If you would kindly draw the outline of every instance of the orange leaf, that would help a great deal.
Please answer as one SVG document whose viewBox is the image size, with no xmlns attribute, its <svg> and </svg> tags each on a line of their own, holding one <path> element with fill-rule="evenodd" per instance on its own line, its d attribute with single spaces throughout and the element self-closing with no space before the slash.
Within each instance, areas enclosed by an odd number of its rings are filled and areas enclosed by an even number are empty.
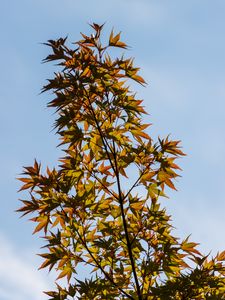
<svg viewBox="0 0 225 300">
<path fill-rule="evenodd" d="M 220 261 L 224 261 L 225 259 L 225 251 L 224 251 L 220 253 L 219 253 L 217 257 L 217 260 Z"/>
<path fill-rule="evenodd" d="M 42 221 L 38 224 L 33 232 L 33 234 L 37 233 L 38 232 L 42 229 L 43 229 L 44 227 L 46 232 L 46 227 L 48 223 L 48 218 L 45 217 Z"/>
<path fill-rule="evenodd" d="M 140 76 L 138 75 L 133 75 L 131 78 L 139 83 L 144 84 L 146 84 L 145 80 Z"/>
<path fill-rule="evenodd" d="M 177 190 L 174 185 L 172 181 L 168 178 L 165 180 L 165 184 L 171 188 L 171 189 L 176 190 Z"/>
</svg>

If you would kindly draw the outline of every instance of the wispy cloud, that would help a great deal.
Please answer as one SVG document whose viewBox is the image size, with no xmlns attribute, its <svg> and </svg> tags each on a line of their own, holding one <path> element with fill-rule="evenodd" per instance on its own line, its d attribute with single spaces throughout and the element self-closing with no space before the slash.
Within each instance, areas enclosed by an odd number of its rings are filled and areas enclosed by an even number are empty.
<svg viewBox="0 0 225 300">
<path fill-rule="evenodd" d="M 26 257 L 21 254 L 17 253 L 16 249 L 13 244 L 9 241 L 0 233 L 0 283 L 1 281 L 0 290 L 0 300 L 9 300 L 13 299 L 22 300 L 37 300 L 46 299 L 47 296 L 44 295 L 42 291 L 47 290 L 50 288 L 46 278 L 35 270 L 36 267 L 32 263 L 32 261 L 27 260 Z"/>
</svg>

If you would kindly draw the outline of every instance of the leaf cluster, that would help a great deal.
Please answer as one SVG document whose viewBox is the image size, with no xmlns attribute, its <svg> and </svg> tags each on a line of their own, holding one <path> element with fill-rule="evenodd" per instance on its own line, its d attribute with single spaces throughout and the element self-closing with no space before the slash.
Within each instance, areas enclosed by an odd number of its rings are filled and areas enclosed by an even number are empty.
<svg viewBox="0 0 225 300">
<path fill-rule="evenodd" d="M 64 156 L 60 158 L 58 168 L 42 170 L 41 164 L 35 161 L 33 166 L 25 167 L 21 179 L 23 183 L 21 190 L 29 190 L 30 198 L 22 201 L 24 206 L 17 210 L 25 215 L 33 213 L 32 221 L 36 223 L 34 233 L 43 232 L 45 243 L 41 268 L 55 269 L 58 273 L 57 280 L 66 277 L 69 283 L 65 289 L 57 283 L 57 290 L 46 292 L 50 300 L 75 299 L 136 299 L 140 300 L 177 299 L 223 299 L 225 285 L 224 276 L 224 262 L 225 256 L 223 252 L 211 260 L 203 255 L 196 249 L 197 245 L 187 239 L 181 241 L 173 235 L 169 216 L 159 202 L 159 196 L 165 196 L 165 187 L 175 189 L 174 180 L 179 176 L 176 172 L 180 169 L 176 162 L 178 157 L 184 155 L 179 146 L 179 141 L 174 141 L 167 137 L 156 142 L 147 134 L 146 129 L 150 124 L 143 124 L 142 117 L 145 112 L 142 102 L 130 89 L 127 83 L 132 80 L 144 85 L 146 81 L 138 74 L 139 68 L 133 66 L 133 59 L 121 57 L 112 58 L 109 53 L 114 47 L 126 49 L 127 45 L 121 41 L 120 36 L 112 31 L 106 46 L 101 43 L 103 25 L 92 24 L 93 34 L 89 36 L 82 33 L 82 39 L 75 43 L 75 48 L 71 49 L 66 45 L 66 39 L 50 40 L 46 45 L 50 47 L 52 52 L 44 62 L 56 61 L 61 70 L 44 86 L 43 91 L 52 91 L 55 97 L 47 105 L 55 109 L 57 116 L 55 128 L 60 138 L 60 143 L 64 148 Z M 87 275 L 85 280 L 81 280 L 79 272 L 82 267 Z M 141 187 L 143 193 L 136 193 Z"/>
</svg>

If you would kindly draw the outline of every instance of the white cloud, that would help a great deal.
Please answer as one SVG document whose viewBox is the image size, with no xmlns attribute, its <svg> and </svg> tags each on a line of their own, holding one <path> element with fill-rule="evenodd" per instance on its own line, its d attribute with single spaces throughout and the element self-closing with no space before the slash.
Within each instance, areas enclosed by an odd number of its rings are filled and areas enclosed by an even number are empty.
<svg viewBox="0 0 225 300">
<path fill-rule="evenodd" d="M 0 289 L 0 300 L 9 300 L 13 299 L 22 300 L 37 300 L 46 299 L 47 296 L 44 295 L 42 291 L 45 291 L 51 289 L 47 281 L 47 278 L 45 278 L 36 270 L 35 263 L 32 263 L 32 261 L 27 260 L 25 255 L 17 253 L 16 249 L 13 244 L 6 239 L 1 233 L 0 236 L 0 246 L 1 244 L 0 253 L 0 280 L 1 284 Z"/>
</svg>

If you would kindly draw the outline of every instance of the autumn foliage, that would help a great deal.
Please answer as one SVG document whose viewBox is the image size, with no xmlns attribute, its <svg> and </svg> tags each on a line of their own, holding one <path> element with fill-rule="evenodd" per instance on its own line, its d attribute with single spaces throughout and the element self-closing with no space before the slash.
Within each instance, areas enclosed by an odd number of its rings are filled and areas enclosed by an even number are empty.
<svg viewBox="0 0 225 300">
<path fill-rule="evenodd" d="M 225 251 L 210 259 L 198 252 L 196 243 L 190 242 L 188 238 L 182 241 L 173 235 L 170 217 L 160 205 L 160 197 L 165 196 L 165 188 L 175 189 L 174 181 L 180 168 L 176 163 L 176 159 L 183 154 L 179 146 L 179 141 L 174 141 L 167 137 L 154 142 L 145 130 L 150 124 L 143 124 L 142 117 L 146 113 L 142 105 L 142 100 L 138 100 L 127 84 L 133 80 L 145 86 L 145 80 L 138 74 L 139 69 L 133 65 L 133 59 L 122 56 L 114 58 L 117 48 L 127 49 L 127 45 L 121 41 L 120 36 L 112 31 L 107 42 L 103 45 L 101 41 L 103 26 L 92 24 L 93 34 L 89 36 L 82 33 L 82 40 L 78 41 L 72 49 L 67 46 L 66 39 L 50 40 L 46 45 L 51 48 L 51 53 L 44 62 L 56 62 L 61 70 L 44 86 L 43 91 L 52 91 L 55 97 L 47 105 L 55 109 L 57 118 L 55 124 L 56 131 L 60 138 L 60 144 L 63 149 L 63 157 L 59 159 L 59 167 L 52 169 L 41 170 L 41 164 L 35 161 L 33 166 L 25 167 L 21 180 L 23 184 L 21 190 L 29 190 L 29 199 L 22 200 L 23 206 L 17 210 L 25 215 L 33 213 L 32 219 L 36 224 L 34 232 L 44 234 L 43 262 L 40 268 L 55 269 L 58 273 L 56 290 L 46 292 L 50 300 L 75 299 L 131 299 L 135 300 L 182 299 L 225 299 L 225 278 Z M 60 286 L 60 279 L 65 277 L 68 283 Z"/>
</svg>

